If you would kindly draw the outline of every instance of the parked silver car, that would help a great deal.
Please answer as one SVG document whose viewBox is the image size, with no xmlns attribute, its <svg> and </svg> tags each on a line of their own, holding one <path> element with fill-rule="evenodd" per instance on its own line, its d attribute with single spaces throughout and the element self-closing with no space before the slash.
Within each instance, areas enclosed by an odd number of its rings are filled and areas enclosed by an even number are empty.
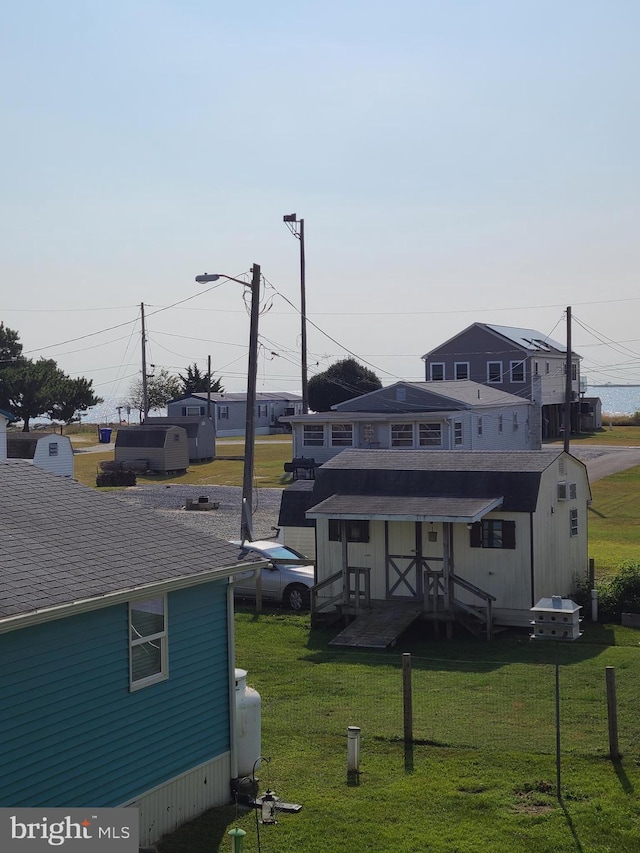
<svg viewBox="0 0 640 853">
<path fill-rule="evenodd" d="M 289 564 L 281 560 L 304 560 L 308 558 L 291 548 L 276 541 L 263 540 L 242 543 L 242 554 L 249 558 L 256 556 L 276 561 L 262 570 L 262 595 L 264 600 L 281 602 L 288 608 L 298 611 L 310 608 L 310 589 L 314 584 L 314 566 L 297 563 Z M 239 576 L 234 583 L 235 596 L 256 598 L 255 577 L 247 578 Z M 240 541 L 233 541 L 233 545 L 241 546 Z"/>
</svg>

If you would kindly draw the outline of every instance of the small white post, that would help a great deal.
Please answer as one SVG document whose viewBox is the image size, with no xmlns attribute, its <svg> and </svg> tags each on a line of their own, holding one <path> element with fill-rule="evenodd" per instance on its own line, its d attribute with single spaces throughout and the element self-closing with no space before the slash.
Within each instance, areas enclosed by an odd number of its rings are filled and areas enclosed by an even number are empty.
<svg viewBox="0 0 640 853">
<path fill-rule="evenodd" d="M 347 730 L 348 742 L 348 765 L 347 769 L 349 775 L 357 775 L 359 772 L 360 758 L 360 741 L 361 731 L 360 727 L 354 726 L 349 726 Z"/>
<path fill-rule="evenodd" d="M 598 622 L 598 593 L 597 589 L 591 589 L 591 617 L 593 622 Z"/>
</svg>

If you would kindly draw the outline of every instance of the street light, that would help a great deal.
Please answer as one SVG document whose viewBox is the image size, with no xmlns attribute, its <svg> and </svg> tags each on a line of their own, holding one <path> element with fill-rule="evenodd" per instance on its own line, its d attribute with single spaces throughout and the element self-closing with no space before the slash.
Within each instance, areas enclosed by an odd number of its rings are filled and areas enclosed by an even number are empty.
<svg viewBox="0 0 640 853">
<path fill-rule="evenodd" d="M 301 364 L 302 374 L 301 378 L 302 388 L 302 414 L 308 414 L 308 380 L 307 357 L 306 312 L 306 288 L 304 219 L 297 219 L 297 215 L 293 213 L 282 217 L 291 232 L 300 242 L 300 270 L 301 292 Z"/>
<path fill-rule="evenodd" d="M 247 390 L 245 438 L 241 523 L 241 541 L 252 541 L 251 515 L 253 503 L 253 480 L 255 449 L 255 431 L 258 341 L 258 326 L 261 274 L 260 264 L 252 264 L 252 279 L 250 284 L 235 277 L 224 274 L 205 274 L 196 276 L 195 281 L 200 284 L 207 284 L 222 278 L 236 282 L 251 289 L 250 333 Z"/>
</svg>

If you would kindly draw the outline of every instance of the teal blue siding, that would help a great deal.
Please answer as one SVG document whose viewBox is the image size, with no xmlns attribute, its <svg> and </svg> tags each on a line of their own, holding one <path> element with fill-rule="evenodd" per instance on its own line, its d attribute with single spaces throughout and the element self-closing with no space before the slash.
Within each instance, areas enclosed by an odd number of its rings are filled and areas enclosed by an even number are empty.
<svg viewBox="0 0 640 853">
<path fill-rule="evenodd" d="M 131 693 L 129 689 L 128 654 L 128 606 L 124 604 L 0 635 L 0 747 L 3 767 L 0 776 L 0 807 L 31 807 L 114 806 L 229 750 L 228 667 L 226 583 L 217 582 L 174 592 L 168 596 L 169 679 Z"/>
</svg>

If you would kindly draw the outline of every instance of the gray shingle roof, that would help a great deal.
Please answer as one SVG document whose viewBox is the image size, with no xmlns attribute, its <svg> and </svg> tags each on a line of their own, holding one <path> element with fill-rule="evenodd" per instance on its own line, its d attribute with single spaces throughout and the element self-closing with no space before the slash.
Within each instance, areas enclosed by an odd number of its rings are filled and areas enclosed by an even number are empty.
<svg viewBox="0 0 640 853">
<path fill-rule="evenodd" d="M 333 495 L 308 510 L 308 518 L 321 517 L 359 519 L 393 519 L 473 522 L 478 520 L 501 504 L 501 498 L 488 499 L 484 498 L 459 498 L 413 497 L 372 495 Z"/>
<path fill-rule="evenodd" d="M 324 463 L 321 470 L 366 470 L 427 471 L 478 472 L 533 472 L 538 473 L 545 470 L 564 452 L 560 448 L 530 451 L 438 451 L 410 450 L 346 449 L 331 459 Z"/>
<path fill-rule="evenodd" d="M 0 626 L 4 618 L 89 599 L 96 599 L 155 583 L 175 582 L 195 576 L 194 583 L 211 573 L 224 577 L 237 563 L 238 549 L 207 534 L 189 530 L 171 519 L 144 508 L 124 504 L 108 495 L 17 461 L 0 462 Z"/>
</svg>

